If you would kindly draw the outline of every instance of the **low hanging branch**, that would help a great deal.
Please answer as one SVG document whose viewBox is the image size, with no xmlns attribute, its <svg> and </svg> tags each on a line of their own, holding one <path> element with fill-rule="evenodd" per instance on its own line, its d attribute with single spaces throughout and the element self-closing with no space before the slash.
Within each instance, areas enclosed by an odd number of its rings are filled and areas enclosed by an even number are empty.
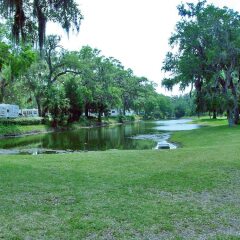
<svg viewBox="0 0 240 240">
<path fill-rule="evenodd" d="M 77 71 L 68 69 L 68 70 L 63 71 L 54 76 L 54 77 L 51 81 L 51 83 L 54 83 L 59 77 L 68 73 L 71 73 L 76 75 L 80 75 L 83 73 L 81 71 Z"/>
</svg>

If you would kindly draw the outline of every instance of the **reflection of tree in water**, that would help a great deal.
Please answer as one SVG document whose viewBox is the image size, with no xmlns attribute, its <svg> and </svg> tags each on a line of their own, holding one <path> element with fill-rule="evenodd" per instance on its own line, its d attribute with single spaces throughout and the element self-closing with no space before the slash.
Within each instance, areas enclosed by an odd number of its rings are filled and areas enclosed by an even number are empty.
<svg viewBox="0 0 240 240">
<path fill-rule="evenodd" d="M 21 137 L 11 138 L 1 139 L 0 144 L 0 148 L 4 149 L 8 149 L 12 148 L 19 147 L 19 148 L 28 146 L 33 148 L 34 147 L 42 147 L 42 143 L 44 138 L 45 138 L 45 135 L 41 135 L 43 134 L 39 135 L 34 135 Z"/>
<path fill-rule="evenodd" d="M 149 125 L 142 122 L 137 123 L 99 128 L 82 129 L 75 131 L 62 132 L 58 132 L 41 135 L 27 136 L 20 138 L 6 139 L 2 139 L 0 143 L 0 148 L 4 148 L 7 149 L 16 147 L 29 148 L 40 148 L 60 150 L 65 150 L 69 149 L 74 150 L 96 150 L 119 149 L 150 149 L 154 147 L 155 143 L 149 140 L 141 140 L 131 139 L 130 137 L 141 134 L 149 133 Z"/>
</svg>

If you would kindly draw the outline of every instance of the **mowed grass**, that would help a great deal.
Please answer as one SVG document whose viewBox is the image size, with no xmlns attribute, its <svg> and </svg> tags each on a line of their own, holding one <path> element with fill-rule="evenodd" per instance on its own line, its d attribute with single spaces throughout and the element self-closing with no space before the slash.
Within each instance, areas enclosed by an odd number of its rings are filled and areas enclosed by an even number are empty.
<svg viewBox="0 0 240 240">
<path fill-rule="evenodd" d="M 240 239 L 240 127 L 230 128 L 224 126 L 206 127 L 198 130 L 178 132 L 173 135 L 173 141 L 181 142 L 184 147 L 180 149 L 168 151 L 147 150 L 141 151 L 122 151 L 88 152 L 79 154 L 57 155 L 22 156 L 0 156 L 0 239 L 166 239 Z"/>
<path fill-rule="evenodd" d="M 204 126 L 217 126 L 228 125 L 228 121 L 226 117 L 219 117 L 216 119 L 211 118 L 211 119 L 207 116 L 203 117 L 199 117 L 201 118 L 193 117 L 192 119 L 192 123 L 196 123 Z"/>
</svg>

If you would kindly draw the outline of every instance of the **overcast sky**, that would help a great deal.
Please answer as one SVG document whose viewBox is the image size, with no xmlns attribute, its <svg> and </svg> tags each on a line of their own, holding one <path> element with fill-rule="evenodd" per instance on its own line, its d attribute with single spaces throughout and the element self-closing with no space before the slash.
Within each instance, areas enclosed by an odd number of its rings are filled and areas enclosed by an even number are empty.
<svg viewBox="0 0 240 240">
<path fill-rule="evenodd" d="M 111 56 L 121 61 L 126 68 L 131 68 L 137 76 L 144 76 L 160 85 L 157 91 L 169 95 L 174 95 L 179 94 L 178 89 L 174 89 L 173 93 L 167 92 L 161 88 L 161 80 L 165 75 L 161 71 L 162 63 L 166 53 L 169 49 L 168 40 L 178 19 L 176 6 L 182 2 L 188 2 L 190 1 L 172 0 L 76 0 L 84 16 L 79 35 L 70 34 L 70 39 L 60 29 L 49 25 L 48 29 L 48 33 L 62 35 L 62 45 L 69 50 L 78 50 L 85 45 L 89 45 L 94 48 L 101 50 L 103 55 L 107 56 Z M 227 6 L 235 10 L 240 11 L 240 0 L 209 0 L 208 3 L 213 3 L 218 6 Z M 198 2 L 193 0 L 190 2 Z"/>
</svg>

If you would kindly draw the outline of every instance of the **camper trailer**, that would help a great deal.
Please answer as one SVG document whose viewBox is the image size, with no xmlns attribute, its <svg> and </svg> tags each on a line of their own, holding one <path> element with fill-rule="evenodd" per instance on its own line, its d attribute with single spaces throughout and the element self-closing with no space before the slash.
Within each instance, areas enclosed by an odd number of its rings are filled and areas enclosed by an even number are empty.
<svg viewBox="0 0 240 240">
<path fill-rule="evenodd" d="M 111 109 L 109 115 L 115 117 L 121 115 L 121 111 L 117 109 Z"/>
<path fill-rule="evenodd" d="M 21 111 L 21 115 L 24 117 L 38 117 L 39 116 L 38 109 L 22 109 Z"/>
<path fill-rule="evenodd" d="M 111 109 L 109 113 L 109 115 L 114 117 L 118 116 L 123 115 L 123 110 L 119 109 Z M 134 111 L 132 110 L 126 110 L 125 112 L 125 116 L 133 116 L 134 115 Z"/>
<path fill-rule="evenodd" d="M 4 104 L 0 104 L 0 118 L 17 118 L 19 115 L 19 107 L 18 105 Z"/>
</svg>

